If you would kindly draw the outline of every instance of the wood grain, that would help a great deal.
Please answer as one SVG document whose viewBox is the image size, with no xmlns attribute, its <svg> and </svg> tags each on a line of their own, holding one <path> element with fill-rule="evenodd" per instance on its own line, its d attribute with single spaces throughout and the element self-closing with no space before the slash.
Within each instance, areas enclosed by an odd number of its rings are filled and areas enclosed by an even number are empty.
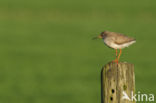
<svg viewBox="0 0 156 103">
<path fill-rule="evenodd" d="M 120 64 L 109 62 L 111 63 L 109 63 L 102 68 L 101 75 L 101 96 L 102 96 L 101 100 L 102 102 L 100 103 L 135 103 L 135 101 L 131 101 L 124 99 L 122 99 L 123 93 L 124 90 L 130 98 L 132 90 L 135 94 L 135 81 L 134 66 L 133 64 L 125 63 L 118 63 Z"/>
</svg>

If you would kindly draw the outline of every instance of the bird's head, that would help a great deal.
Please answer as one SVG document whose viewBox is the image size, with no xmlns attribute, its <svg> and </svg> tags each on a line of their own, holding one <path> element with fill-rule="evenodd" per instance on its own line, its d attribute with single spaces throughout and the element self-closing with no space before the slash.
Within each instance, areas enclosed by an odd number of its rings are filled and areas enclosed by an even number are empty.
<svg viewBox="0 0 156 103">
<path fill-rule="evenodd" d="M 104 39 L 107 35 L 109 31 L 103 31 L 105 32 L 100 32 L 102 33 L 98 36 L 93 38 L 94 39 Z"/>
</svg>

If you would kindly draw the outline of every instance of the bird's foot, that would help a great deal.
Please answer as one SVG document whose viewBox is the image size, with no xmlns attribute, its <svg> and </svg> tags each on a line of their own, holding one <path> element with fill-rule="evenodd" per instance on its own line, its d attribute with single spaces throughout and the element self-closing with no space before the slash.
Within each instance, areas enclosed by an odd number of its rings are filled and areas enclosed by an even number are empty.
<svg viewBox="0 0 156 103">
<path fill-rule="evenodd" d="M 118 59 L 117 58 L 111 62 L 115 63 L 114 62 L 118 64 Z"/>
</svg>

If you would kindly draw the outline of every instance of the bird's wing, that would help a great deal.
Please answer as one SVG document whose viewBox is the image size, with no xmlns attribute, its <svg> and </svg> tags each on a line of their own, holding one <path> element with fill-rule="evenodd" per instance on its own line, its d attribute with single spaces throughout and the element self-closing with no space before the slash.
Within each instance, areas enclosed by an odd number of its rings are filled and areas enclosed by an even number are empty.
<svg viewBox="0 0 156 103">
<path fill-rule="evenodd" d="M 116 33 L 116 35 L 114 39 L 115 39 L 115 43 L 119 45 L 133 41 L 135 41 L 135 39 L 122 34 L 118 33 Z"/>
</svg>

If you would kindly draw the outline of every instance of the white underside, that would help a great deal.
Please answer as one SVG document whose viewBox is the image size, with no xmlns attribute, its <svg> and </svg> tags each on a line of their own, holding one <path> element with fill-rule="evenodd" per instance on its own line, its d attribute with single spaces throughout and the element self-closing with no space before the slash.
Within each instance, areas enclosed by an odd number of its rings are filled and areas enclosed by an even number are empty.
<svg viewBox="0 0 156 103">
<path fill-rule="evenodd" d="M 129 46 L 134 43 L 137 41 L 132 41 L 127 43 L 121 44 L 119 44 L 119 45 L 112 42 L 113 43 L 108 43 L 104 41 L 105 44 L 110 47 L 116 49 L 122 49 Z"/>
</svg>

